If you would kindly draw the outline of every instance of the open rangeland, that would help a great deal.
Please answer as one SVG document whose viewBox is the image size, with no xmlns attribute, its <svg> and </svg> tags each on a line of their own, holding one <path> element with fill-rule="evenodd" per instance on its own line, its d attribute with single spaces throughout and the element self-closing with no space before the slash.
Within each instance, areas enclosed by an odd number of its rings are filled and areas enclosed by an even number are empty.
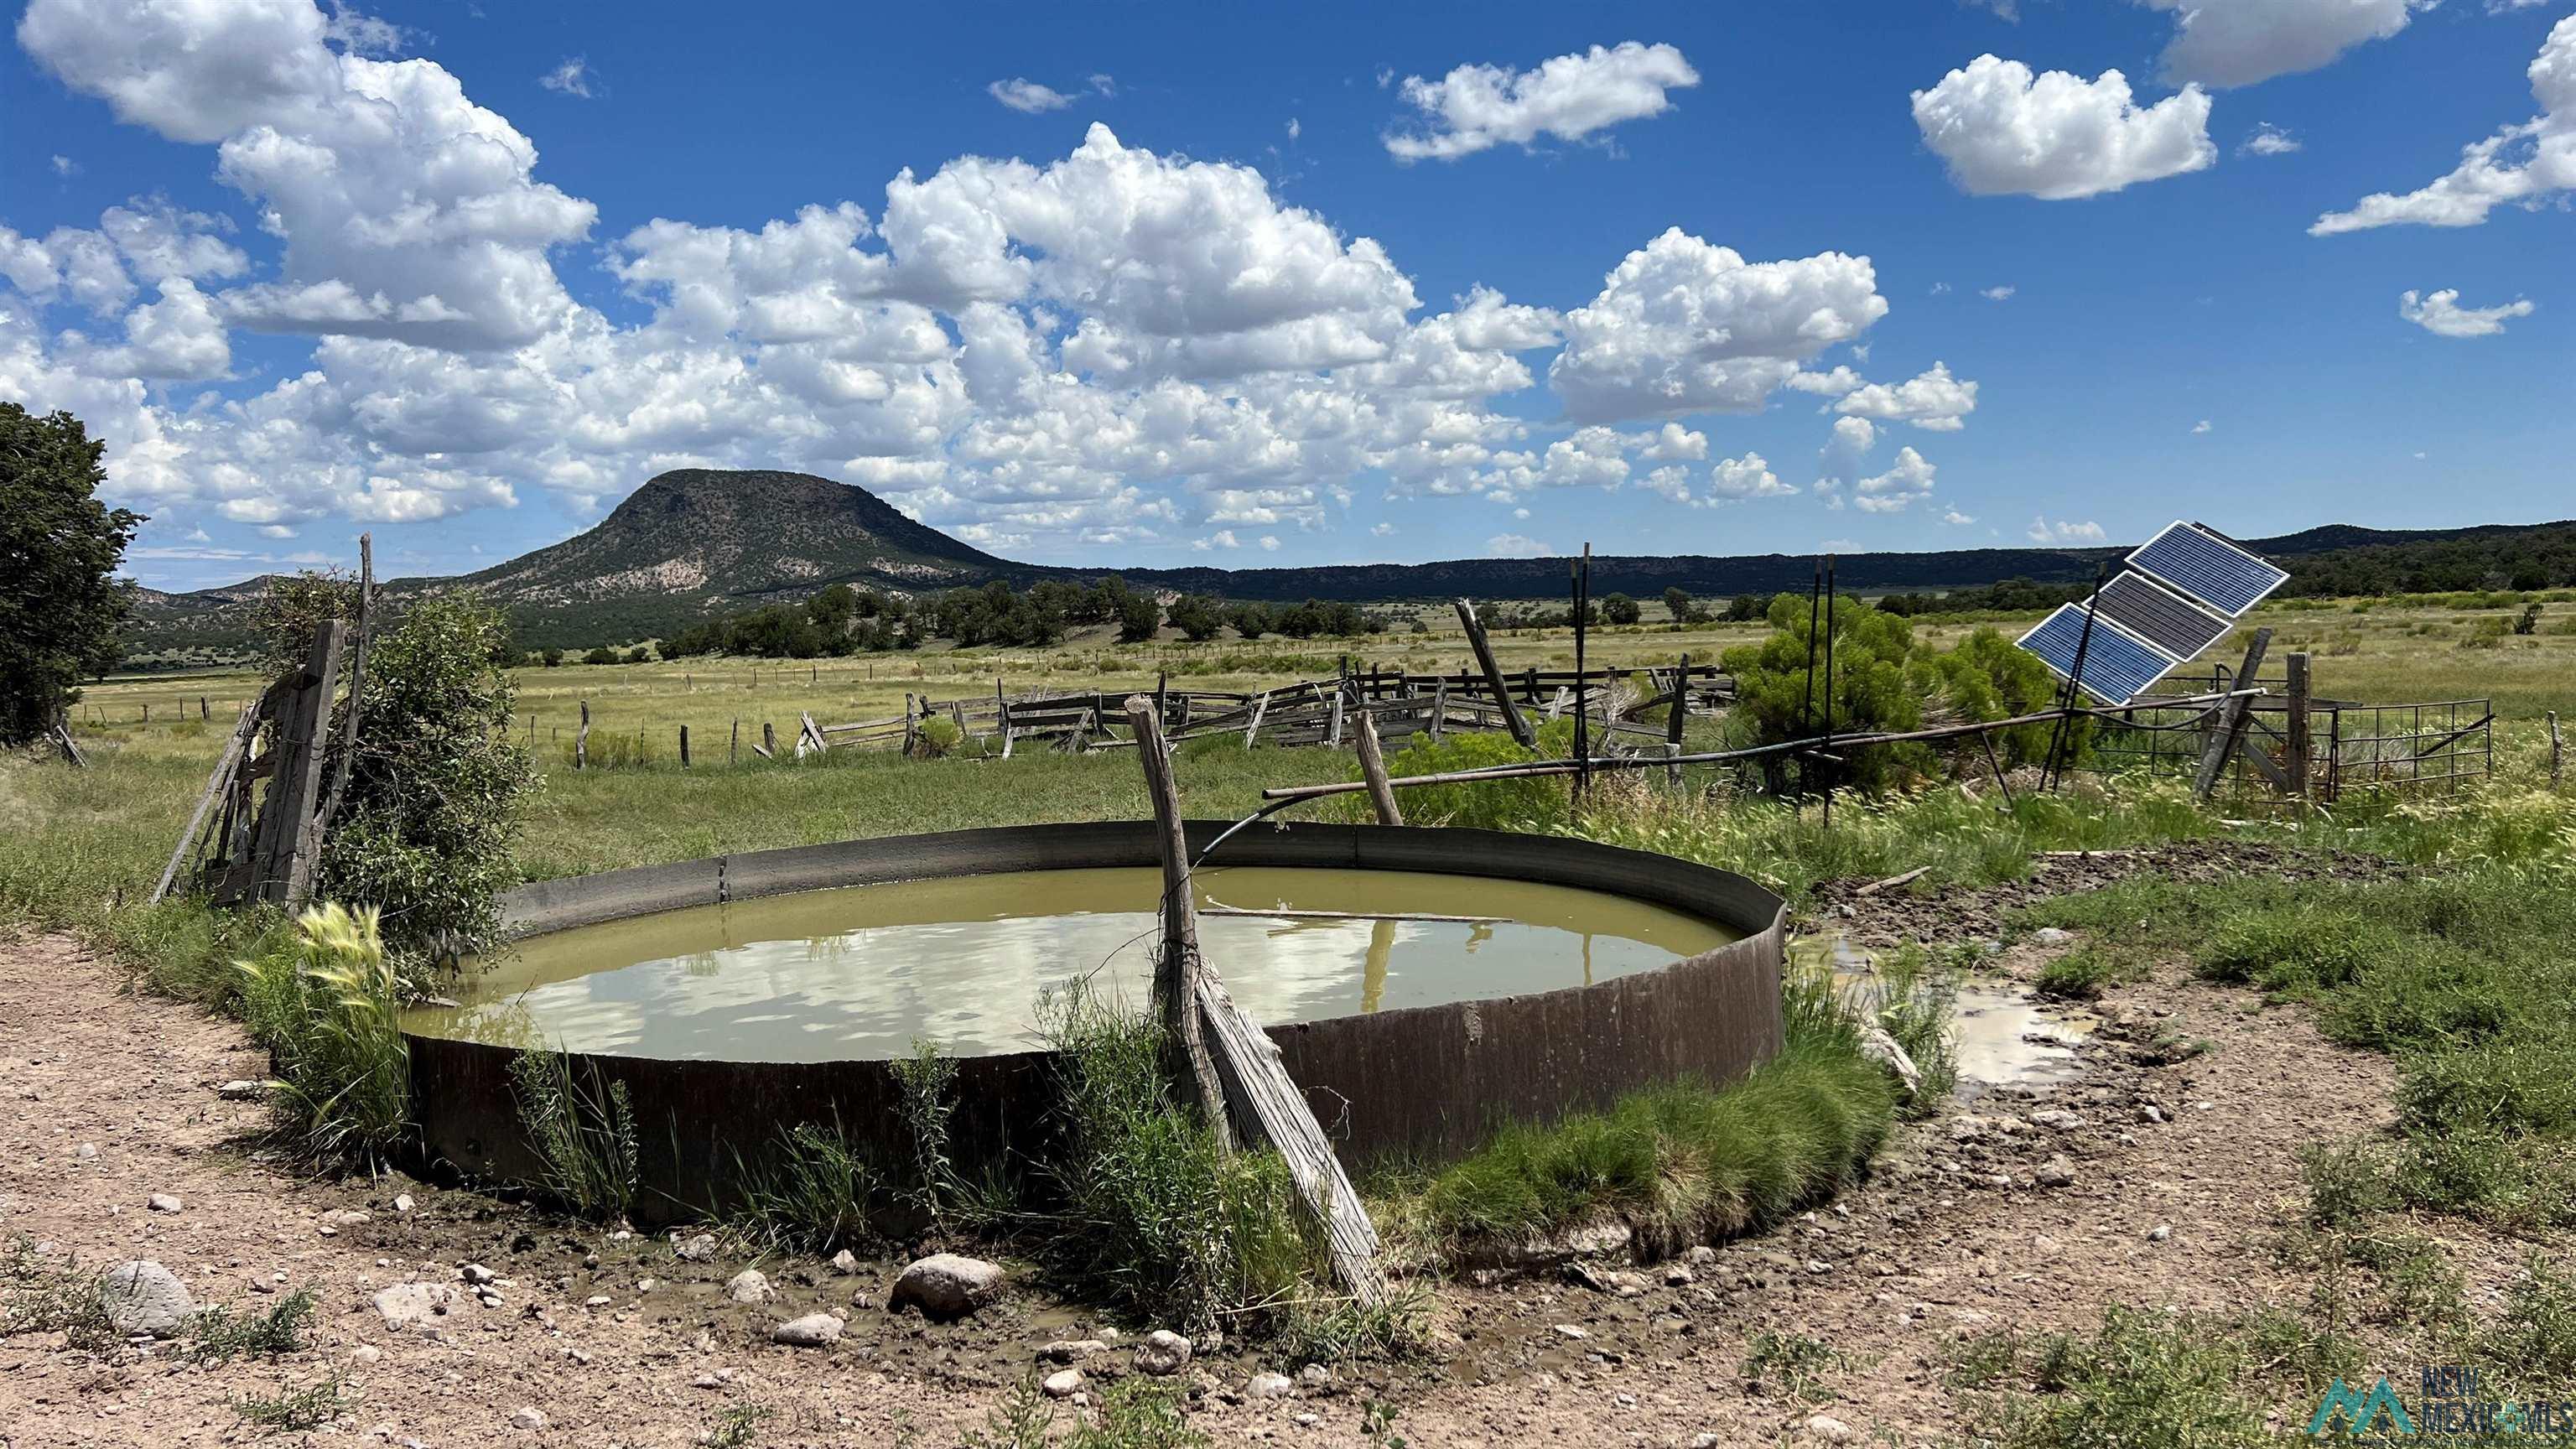
<svg viewBox="0 0 2576 1449">
<path fill-rule="evenodd" d="M 2327 1385 L 2464 1366 L 2493 1398 L 2535 1405 L 2576 1395 L 2576 1277 L 2568 1269 L 2576 856 L 2576 805 L 2550 790 L 2540 716 L 2576 705 L 2569 636 L 2545 632 L 2477 647 L 2467 611 L 2338 606 L 2267 611 L 2284 644 L 2314 651 L 2320 694 L 2379 701 L 2493 697 L 2500 717 L 2496 780 L 2459 795 L 2348 799 L 2302 818 L 2242 797 L 2195 808 L 2173 784 L 2087 775 L 2011 809 L 1957 781 L 1835 810 L 1625 784 L 1532 826 L 1695 858 L 1773 882 L 1793 903 L 1802 950 L 1898 982 L 1898 1003 L 1954 1013 L 1958 1084 L 1891 1114 L 1861 1163 L 1738 1233 L 1670 1255 L 1625 1250 L 1616 1234 L 1496 1272 L 1459 1248 L 1503 1167 L 1362 1174 L 1390 1240 L 1433 1268 L 1404 1279 L 1403 1324 L 1371 1332 L 1207 1335 L 1179 1373 L 1148 1375 L 1134 1341 L 1165 1324 L 1107 1308 L 1049 1266 L 1042 1235 L 944 1229 L 831 1256 L 724 1222 L 667 1236 L 567 1214 L 522 1188 L 318 1168 L 275 1137 L 269 1108 L 218 1089 L 268 1072 L 242 1027 L 196 1003 L 257 932 L 193 906 L 142 906 L 248 678 L 124 679 L 89 691 L 84 772 L 32 754 L 0 765 L 0 1082 L 14 1104 L 0 1142 L 0 1230 L 10 1247 L 0 1362 L 0 1446 L 233 1443 L 298 1433 L 391 1444 L 1143 1444 L 1925 1443 L 2233 1445 L 2302 1437 Z M 1146 812 L 1133 755 L 724 760 L 731 722 L 859 719 L 901 708 L 902 694 L 1185 681 L 1236 689 L 1330 671 L 1341 649 L 1260 641 L 785 662 L 712 660 L 519 672 L 544 780 L 517 862 L 527 879 L 859 835 Z M 1205 743 L 1178 752 L 1189 813 L 1239 817 L 1268 785 L 1350 778 L 1347 754 Z M 888 1309 L 904 1261 L 933 1247 L 992 1254 L 1013 1271 L 1001 1302 L 950 1324 Z M 131 1342 L 98 1320 L 93 1274 L 133 1258 L 160 1262 L 209 1315 Z M 1653 1220 L 1655 1185 L 1581 1174 L 1570 1128 L 1526 1148 L 1585 1224 Z M 580 700 L 601 731 L 693 732 L 696 758 L 571 771 L 563 743 Z M 1602 632 L 1593 659 L 1656 664 L 1753 640 L 1748 626 Z M 1434 629 L 1350 643 L 1361 660 L 1455 670 L 1461 643 Z M 1533 632 L 1499 641 L 1511 665 L 1571 663 L 1569 638 Z M 1696 1170 L 1681 1146 L 1603 1133 L 1680 1183 Z M 844 1326 L 825 1348 L 773 1343 L 779 1323 L 826 1311 Z M 1077 1398 L 1036 1388 L 1072 1358 L 1085 1376 Z"/>
</svg>

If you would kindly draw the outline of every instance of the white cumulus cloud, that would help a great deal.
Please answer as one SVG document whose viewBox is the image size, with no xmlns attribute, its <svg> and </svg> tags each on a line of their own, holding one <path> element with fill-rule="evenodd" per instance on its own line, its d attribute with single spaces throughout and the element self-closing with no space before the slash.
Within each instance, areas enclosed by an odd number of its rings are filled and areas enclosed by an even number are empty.
<svg viewBox="0 0 2576 1449">
<path fill-rule="evenodd" d="M 1664 417 L 1699 412 L 1752 413 L 1824 349 L 1857 336 L 1887 312 L 1869 259 L 1830 251 L 1802 259 L 1757 263 L 1674 227 L 1623 260 L 1591 303 L 1564 314 L 1566 346 L 1551 365 L 1548 377 L 1577 421 Z"/>
<path fill-rule="evenodd" d="M 2217 150 L 2206 133 L 2211 99 L 2195 85 L 2145 108 L 2136 105 L 2125 76 L 2113 69 L 2090 81 L 2059 70 L 2035 75 L 2027 65 L 1986 54 L 1911 97 L 1914 116 L 1926 145 L 1942 158 L 1959 188 L 1976 195 L 2023 194 L 2051 200 L 2082 198 L 2205 168 L 2214 162 Z"/>
<path fill-rule="evenodd" d="M 1576 143 L 1623 122 L 1659 115 L 1670 107 L 1669 91 L 1698 85 L 1699 76 L 1674 46 L 1629 42 L 1551 58 L 1532 70 L 1517 72 L 1495 65 L 1463 64 L 1437 80 L 1407 76 L 1399 93 L 1423 114 L 1425 130 L 1389 133 L 1383 140 L 1388 151 L 1401 160 L 1452 160 L 1507 143 L 1528 147 L 1542 135 Z"/>
<path fill-rule="evenodd" d="M 2323 214 L 2308 230 L 2311 235 L 2324 236 L 2399 224 L 2457 227 L 2480 225 L 2499 204 L 2538 207 L 2554 194 L 2576 189 L 2576 14 L 2555 23 L 2526 72 L 2542 114 L 2525 123 L 2509 126 L 2464 148 L 2460 166 L 2423 187 L 2404 194 L 2378 193 L 2365 197 L 2349 211 Z"/>
<path fill-rule="evenodd" d="M 2458 305 L 2459 294 L 2456 289 L 2441 289 L 2424 296 L 2411 289 L 2400 295 L 2399 316 L 2437 335 L 2452 338 L 2470 338 L 2501 334 L 2506 320 L 2531 315 L 2536 304 L 2526 299 L 2484 308 L 2465 308 Z"/>
<path fill-rule="evenodd" d="M 2032 542 L 2044 545 L 2067 546 L 2107 542 L 2107 533 L 2100 524 L 2089 521 L 2079 522 L 2060 520 L 2053 523 L 2044 517 L 2035 515 L 2027 536 Z"/>
<path fill-rule="evenodd" d="M 1865 512 L 1891 512 L 1900 511 L 1929 496 L 1934 486 L 1936 467 L 1910 446 L 1900 447 L 1893 465 L 1884 473 L 1861 479 L 1854 487 L 1852 503 Z"/>
<path fill-rule="evenodd" d="M 1930 370 L 1900 384 L 1869 384 L 1846 393 L 1833 405 L 1838 413 L 1886 422 L 1906 422 L 1918 428 L 1933 431 L 1958 431 L 1964 427 L 1964 417 L 1977 407 L 1978 383 L 1953 377 L 1944 363 L 1937 361 Z"/>
<path fill-rule="evenodd" d="M 1556 551 L 1548 544 L 1520 534 L 1506 533 L 1489 537 L 1486 542 L 1486 551 L 1490 556 L 1509 558 L 1527 558 L 1553 555 Z"/>
<path fill-rule="evenodd" d="M 2296 153 L 2303 149 L 2303 143 L 2290 132 L 2265 121 L 2239 146 L 2239 155 L 2272 156 Z"/>
</svg>

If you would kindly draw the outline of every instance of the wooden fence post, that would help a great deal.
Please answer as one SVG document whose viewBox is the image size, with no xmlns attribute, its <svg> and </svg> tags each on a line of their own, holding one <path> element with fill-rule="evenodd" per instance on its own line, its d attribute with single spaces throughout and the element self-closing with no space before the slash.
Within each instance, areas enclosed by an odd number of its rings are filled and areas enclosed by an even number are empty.
<svg viewBox="0 0 2576 1449">
<path fill-rule="evenodd" d="M 1690 656 L 1686 652 L 1681 655 L 1675 678 L 1672 701 L 1668 710 L 1666 739 L 1676 753 L 1684 740 L 1689 700 Z M 1674 783 L 1678 785 L 1678 766 L 1674 772 Z"/>
<path fill-rule="evenodd" d="M 1222 1087 L 1209 1055 L 1196 1002 L 1202 963 L 1196 929 L 1197 915 L 1177 789 L 1154 702 L 1139 694 L 1126 700 L 1125 713 L 1137 746 L 1155 819 L 1163 880 L 1161 907 L 1162 932 L 1153 981 L 1153 1000 L 1180 1059 L 1177 1064 L 1193 1086 L 1202 1112 L 1222 1141 L 1231 1141 Z"/>
<path fill-rule="evenodd" d="M 579 701 L 580 725 L 576 737 L 574 752 L 574 762 L 576 770 L 586 769 L 586 742 L 590 727 L 590 713 L 586 700 Z"/>
<path fill-rule="evenodd" d="M 1436 745 L 1443 741 L 1445 734 L 1448 682 L 1443 676 L 1435 681 L 1429 730 L 1431 741 Z"/>
<path fill-rule="evenodd" d="M 736 717 L 731 723 L 731 731 L 728 748 L 728 765 L 731 766 L 737 763 L 740 743 L 740 721 Z"/>
<path fill-rule="evenodd" d="M 2304 804 L 2311 798 L 2310 655 L 2307 651 L 2291 651 L 2286 657 L 2287 718 L 2283 766 L 2289 782 L 2289 793 Z"/>
<path fill-rule="evenodd" d="M 282 902 L 290 911 L 301 908 L 309 898 L 318 845 L 315 815 L 323 788 L 322 772 L 341 649 L 348 626 L 335 618 L 320 627 L 305 669 L 305 686 L 291 700 L 281 719 L 279 767 L 271 785 L 267 806 L 279 816 L 278 833 L 272 836 L 272 865 L 264 880 L 263 898 Z"/>
<path fill-rule="evenodd" d="M 769 721 L 764 720 L 761 726 L 762 742 L 758 749 L 763 758 L 774 758 L 775 750 L 774 725 Z"/>
<path fill-rule="evenodd" d="M 2560 726 L 2557 711 L 2547 711 L 2546 719 L 2549 748 L 2549 775 L 2552 790 L 2558 789 L 2561 781 L 2561 759 L 2562 751 Z"/>
<path fill-rule="evenodd" d="M 1525 748 L 1535 748 L 1535 733 L 1516 709 L 1485 632 L 1468 599 L 1455 600 L 1455 607 L 1472 650 L 1485 677 L 1487 684 L 1502 712 L 1506 726 L 1514 741 Z"/>
<path fill-rule="evenodd" d="M 691 767 L 690 733 L 688 725 L 684 723 L 678 726 L 678 743 L 680 767 L 685 770 Z"/>
<path fill-rule="evenodd" d="M 1380 824 L 1400 827 L 1404 821 L 1390 782 L 1372 712 L 1364 706 L 1359 712 L 1357 723 L 1357 752 L 1370 797 Z"/>
</svg>

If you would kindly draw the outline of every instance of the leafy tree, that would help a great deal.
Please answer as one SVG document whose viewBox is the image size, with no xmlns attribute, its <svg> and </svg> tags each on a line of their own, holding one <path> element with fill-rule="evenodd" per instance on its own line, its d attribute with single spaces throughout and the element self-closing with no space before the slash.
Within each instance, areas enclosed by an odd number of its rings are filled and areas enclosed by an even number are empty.
<svg viewBox="0 0 2576 1449">
<path fill-rule="evenodd" d="M 1150 594 L 1127 593 L 1118 608 L 1119 636 L 1121 642 L 1143 642 L 1153 638 L 1159 626 L 1161 608 Z"/>
<path fill-rule="evenodd" d="M 0 743 L 23 743 L 53 726 L 77 697 L 76 683 L 82 676 L 103 674 L 123 656 L 118 633 L 130 610 L 130 588 L 113 579 L 125 549 L 144 517 L 123 509 L 108 509 L 94 497 L 104 479 L 102 444 L 89 438 L 81 422 L 65 411 L 36 418 L 17 403 L 0 403 Z"/>
<path fill-rule="evenodd" d="M 1910 623 L 1854 599 L 1838 599 L 1825 626 L 1833 638 L 1833 673 L 1828 694 L 1821 632 L 1816 635 L 1813 709 L 1809 708 L 1810 613 L 1806 599 L 1783 595 L 1774 597 L 1767 616 L 1774 632 L 1762 643 L 1726 650 L 1722 664 L 1735 678 L 1737 701 L 1729 716 L 1737 730 L 1750 733 L 1745 744 L 1774 743 L 1821 734 L 1829 714 L 1835 734 L 1920 729 L 1924 702 L 1905 667 L 1912 648 Z M 1847 752 L 1835 775 L 1836 782 L 1879 790 L 1906 771 L 1928 765 L 1931 752 L 1919 746 L 1879 746 Z"/>
<path fill-rule="evenodd" d="M 1272 608 L 1262 603 L 1242 603 L 1233 606 L 1227 619 L 1244 640 L 1254 640 L 1276 629 Z"/>
<path fill-rule="evenodd" d="M 1204 642 L 1215 637 L 1225 624 L 1225 615 L 1215 599 L 1190 594 L 1176 600 L 1168 610 L 1170 622 L 1192 642 Z"/>
<path fill-rule="evenodd" d="M 653 662 L 653 651 L 649 645 L 637 645 L 627 651 L 624 657 L 625 662 L 629 664 L 643 664 Z"/>
<path fill-rule="evenodd" d="M 1668 586 L 1663 593 L 1663 602 L 1673 622 L 1677 624 L 1690 622 L 1694 612 L 1694 600 L 1691 594 L 1678 586 Z"/>
<path fill-rule="evenodd" d="M 359 728 L 344 805 L 325 841 L 316 885 L 324 899 L 380 906 L 386 943 L 412 961 L 491 945 L 498 925 L 497 894 L 518 878 L 512 852 L 535 776 L 526 753 L 510 740 L 514 690 L 508 673 L 491 662 L 494 640 L 507 629 L 500 613 L 470 592 L 424 598 L 372 648 L 358 700 Z"/>
<path fill-rule="evenodd" d="M 1611 625 L 1632 625 L 1638 623 L 1642 616 L 1641 607 L 1636 601 L 1623 593 L 1614 592 L 1604 598 L 1599 606 L 1602 618 Z"/>
<path fill-rule="evenodd" d="M 594 646 L 583 655 L 582 662 L 586 665 L 608 665 L 617 663 L 619 659 L 618 652 L 605 646 Z"/>
<path fill-rule="evenodd" d="M 560 648 L 550 647 L 542 651 L 540 657 L 543 667 L 551 668 L 558 667 L 562 664 L 564 657 L 564 651 Z"/>
<path fill-rule="evenodd" d="M 1963 721 L 1993 720 L 2050 709 L 2058 702 L 2059 682 L 2046 666 L 1991 627 L 1979 627 L 1948 651 L 1919 651 L 1917 689 Z M 2007 766 L 2038 762 L 2046 751 L 2053 726 L 2032 723 L 1996 733 L 1998 752 Z M 2075 725 L 2074 749 L 2080 754 L 2091 738 L 2094 720 L 2078 720 Z M 1958 748 L 1976 749 L 1973 739 L 1963 739 Z"/>
<path fill-rule="evenodd" d="M 1731 599 L 1725 617 L 1730 622 L 1749 622 L 1767 617 L 1770 602 L 1767 597 L 1749 594 L 1738 594 Z"/>
</svg>

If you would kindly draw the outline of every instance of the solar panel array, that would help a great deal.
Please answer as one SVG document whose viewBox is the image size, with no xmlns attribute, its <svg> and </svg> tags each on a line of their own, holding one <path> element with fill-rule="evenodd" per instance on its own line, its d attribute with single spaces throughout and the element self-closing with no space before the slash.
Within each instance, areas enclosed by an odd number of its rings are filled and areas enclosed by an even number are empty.
<svg viewBox="0 0 2576 1449">
<path fill-rule="evenodd" d="M 2125 704 L 2149 687 L 2178 662 L 2096 616 L 2086 639 L 2086 610 L 2080 605 L 2066 603 L 2019 641 L 2021 647 L 2035 654 L 2062 678 L 2074 677 L 2079 648 L 2083 654 L 2080 687 L 2092 696 L 2113 704 Z"/>
<path fill-rule="evenodd" d="M 2116 623 L 2132 635 L 2180 661 L 2188 660 L 2229 631 L 2228 622 L 2180 597 L 2141 574 L 2125 572 L 2114 577 L 2101 589 L 2096 605 L 2098 617 Z"/>
<path fill-rule="evenodd" d="M 2167 672 L 2195 656 L 2228 632 L 2233 622 L 2287 580 L 2286 572 L 2198 525 L 2177 521 L 2126 557 L 2129 568 L 2099 589 L 2089 605 L 2063 605 L 2018 642 L 2063 678 L 2075 677 L 2077 653 L 2083 654 L 2080 689 L 2112 705 L 2128 704 Z"/>
<path fill-rule="evenodd" d="M 2178 520 L 2128 557 L 2128 563 L 2234 620 L 2287 580 L 2288 573 L 2204 529 Z"/>
</svg>

